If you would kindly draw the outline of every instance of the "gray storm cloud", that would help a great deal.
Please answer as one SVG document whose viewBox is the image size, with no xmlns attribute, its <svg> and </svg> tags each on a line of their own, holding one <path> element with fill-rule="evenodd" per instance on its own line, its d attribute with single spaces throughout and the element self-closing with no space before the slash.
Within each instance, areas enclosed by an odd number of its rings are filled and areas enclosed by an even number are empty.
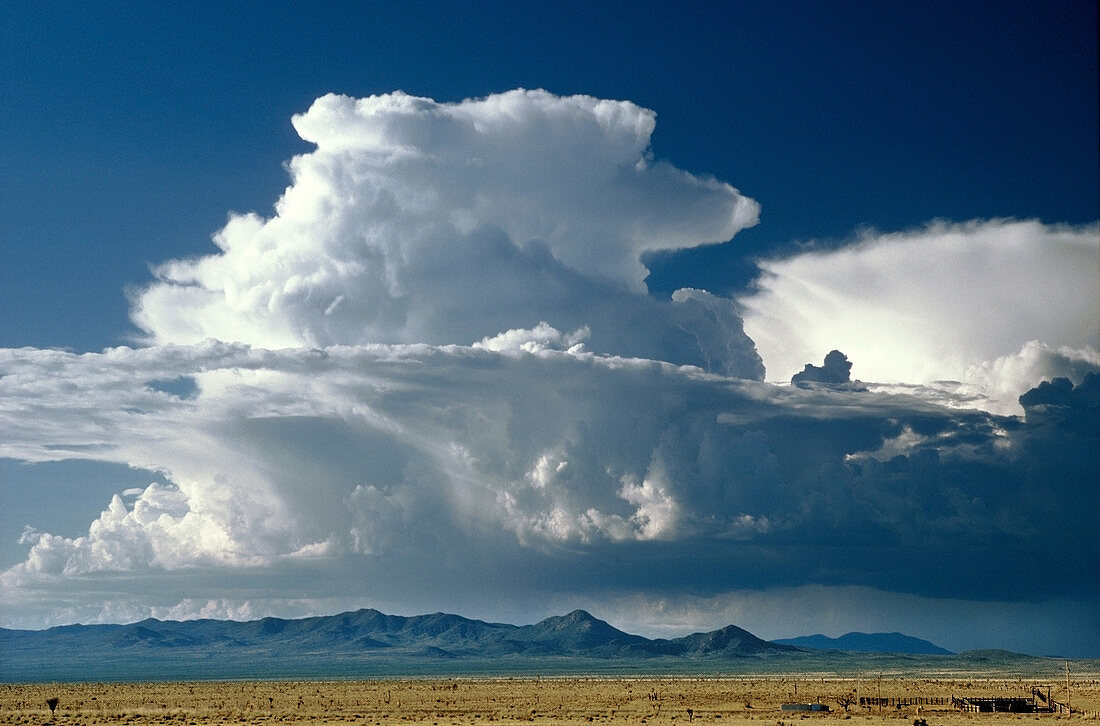
<svg viewBox="0 0 1100 726">
<path fill-rule="evenodd" d="M 1088 513 L 1100 504 L 1089 474 L 1097 411 L 1082 403 L 1071 427 L 1049 415 L 1025 421 L 949 409 L 892 394 L 773 386 L 649 360 L 599 356 L 575 347 L 568 351 L 524 344 L 501 350 L 460 346 L 351 346 L 274 352 L 214 343 L 79 355 L 54 351 L 5 351 L 0 388 L 6 402 L 0 455 L 31 461 L 89 457 L 159 471 L 169 483 L 150 485 L 129 504 L 117 497 L 79 538 L 27 531 L 28 559 L 1 575 L 7 606 L 42 597 L 64 579 L 67 590 L 50 596 L 51 607 L 93 596 L 98 575 L 268 568 L 271 588 L 310 569 L 362 583 L 372 597 L 398 599 L 401 591 L 464 602 L 485 588 L 518 588 L 519 599 L 534 592 L 710 592 L 811 584 L 861 585 L 941 597 L 1012 598 L 1012 587 L 995 575 L 1007 552 L 1021 576 L 1034 577 L 1051 596 L 1096 592 L 1095 563 L 1079 560 L 1100 549 Z M 187 373 L 196 380 L 197 394 L 185 399 L 148 385 Z M 1036 392 L 1038 403 L 1093 400 L 1064 381 L 1054 397 Z M 1073 572 L 1052 576 L 1066 547 L 1080 553 Z M 18 425 L 33 409 L 36 427 Z"/>
</svg>

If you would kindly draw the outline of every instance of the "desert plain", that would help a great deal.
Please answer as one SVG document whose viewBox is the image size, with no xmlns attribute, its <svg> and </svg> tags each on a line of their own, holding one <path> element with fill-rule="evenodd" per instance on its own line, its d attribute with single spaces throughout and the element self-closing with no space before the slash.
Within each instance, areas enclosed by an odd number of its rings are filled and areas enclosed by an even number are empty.
<svg viewBox="0 0 1100 726">
<path fill-rule="evenodd" d="M 554 677 L 296 681 L 256 681 L 0 684 L 0 724 L 233 724 L 431 724 L 435 726 L 519 722 L 553 724 L 677 724 L 696 723 L 730 726 L 774 726 L 849 721 L 856 725 L 977 726 L 996 723 L 1084 724 L 1100 722 L 1100 679 L 1089 677 L 1064 682 L 1017 679 L 952 678 L 880 677 L 851 678 L 803 675 L 732 678 Z M 1068 697 L 1075 713 L 964 713 L 950 706 L 950 697 L 1029 697 L 1034 686 L 1050 692 L 1052 699 L 1064 704 Z M 813 703 L 827 704 L 831 711 L 808 713 L 781 709 L 784 703 Z M 858 706 L 857 696 L 908 702 L 924 701 L 923 705 Z M 56 710 L 52 715 L 46 701 L 57 698 Z"/>
</svg>

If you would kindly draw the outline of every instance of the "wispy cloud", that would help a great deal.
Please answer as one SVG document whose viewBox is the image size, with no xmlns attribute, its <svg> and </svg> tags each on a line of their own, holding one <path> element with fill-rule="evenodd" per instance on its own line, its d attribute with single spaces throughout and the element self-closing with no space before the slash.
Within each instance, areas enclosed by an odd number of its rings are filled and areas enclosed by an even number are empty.
<svg viewBox="0 0 1100 726">
<path fill-rule="evenodd" d="M 906 233 L 866 233 L 853 244 L 830 250 L 812 250 L 787 258 L 762 261 L 758 291 L 739 300 L 745 310 L 745 326 L 765 361 L 769 380 L 786 381 L 806 363 L 819 361 L 829 350 L 840 349 L 854 361 L 852 376 L 865 381 L 923 383 L 945 379 L 985 386 L 1010 401 L 1056 369 L 1035 370 L 1039 377 L 1015 381 L 1011 395 L 1006 396 L 1007 379 L 992 380 L 1000 359 L 1017 354 L 1029 344 L 1060 349 L 1061 355 L 1095 361 L 1100 344 L 1100 280 L 1095 273 L 1100 256 L 1100 230 L 1095 224 L 1075 227 L 1029 221 L 995 220 L 953 224 L 940 222 Z"/>
</svg>

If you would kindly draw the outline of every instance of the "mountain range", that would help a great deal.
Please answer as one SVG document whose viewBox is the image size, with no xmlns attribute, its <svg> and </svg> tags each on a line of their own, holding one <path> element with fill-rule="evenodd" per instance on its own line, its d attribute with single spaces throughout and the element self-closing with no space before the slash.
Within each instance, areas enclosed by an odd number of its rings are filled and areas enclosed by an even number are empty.
<svg viewBox="0 0 1100 726">
<path fill-rule="evenodd" d="M 754 663 L 754 667 L 810 656 L 817 642 L 767 642 L 734 625 L 673 639 L 652 639 L 627 633 L 581 609 L 525 626 L 487 622 L 444 613 L 406 617 L 365 609 L 336 615 L 291 619 L 269 618 L 245 622 L 206 619 L 186 621 L 145 620 L 127 625 L 67 625 L 39 631 L 0 629 L 0 681 L 260 677 L 368 677 L 381 674 L 436 674 L 448 672 L 536 672 L 649 670 L 657 673 L 690 670 L 709 671 Z M 890 634 L 895 647 L 935 646 L 925 641 Z M 832 649 L 850 649 L 844 639 L 828 640 Z"/>
<path fill-rule="evenodd" d="M 858 632 L 851 632 L 836 638 L 818 634 L 786 639 L 779 639 L 771 642 L 815 650 L 829 650 L 865 653 L 918 654 L 935 655 L 953 655 L 953 653 L 928 641 L 896 632 L 870 634 Z"/>
<path fill-rule="evenodd" d="M 384 652 L 392 654 L 444 657 L 517 655 L 615 657 L 681 656 L 737 656 L 796 651 L 794 646 L 769 643 L 733 625 L 718 630 L 674 639 L 649 639 L 622 631 L 580 609 L 530 625 L 520 626 L 475 620 L 444 613 L 409 617 L 388 615 L 370 608 L 336 615 L 293 619 L 266 618 L 248 622 L 215 620 L 165 621 L 150 619 L 127 625 L 68 625 L 40 631 L 0 630 L 0 639 L 5 651 L 27 647 L 53 647 L 61 651 L 94 647 L 148 652 L 160 650 L 217 652 L 259 648 L 271 654 Z"/>
</svg>

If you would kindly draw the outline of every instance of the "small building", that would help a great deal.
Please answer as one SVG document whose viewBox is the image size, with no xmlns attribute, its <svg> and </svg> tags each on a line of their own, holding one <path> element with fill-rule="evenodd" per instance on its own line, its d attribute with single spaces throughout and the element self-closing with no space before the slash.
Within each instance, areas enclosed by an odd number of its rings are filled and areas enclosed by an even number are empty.
<svg viewBox="0 0 1100 726">
<path fill-rule="evenodd" d="M 830 710 L 829 706 L 821 703 L 783 703 L 781 706 L 781 710 L 786 711 L 800 711 L 823 712 L 829 712 Z"/>
</svg>

